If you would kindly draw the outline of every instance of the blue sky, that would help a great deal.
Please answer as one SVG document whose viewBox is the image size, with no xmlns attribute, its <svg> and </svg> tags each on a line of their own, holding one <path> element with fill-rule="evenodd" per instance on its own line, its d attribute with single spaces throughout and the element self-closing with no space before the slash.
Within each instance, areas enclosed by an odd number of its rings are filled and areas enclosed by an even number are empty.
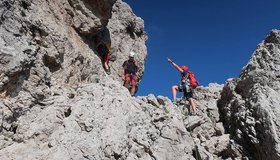
<svg viewBox="0 0 280 160">
<path fill-rule="evenodd" d="M 168 57 L 172 59 L 179 65 L 188 65 L 190 70 L 194 72 L 201 85 L 206 86 L 210 83 L 215 82 L 223 85 L 228 78 L 238 77 L 243 66 L 245 66 L 259 43 L 267 36 L 272 29 L 280 29 L 280 0 L 197 0 L 174 0 L 170 1 L 164 0 L 123 0 L 130 5 L 136 15 L 145 20 L 145 30 L 148 34 L 149 38 L 146 44 L 148 49 L 148 55 L 145 67 L 145 73 L 140 85 L 137 95 L 147 95 L 150 93 L 171 97 L 171 86 L 179 83 L 180 75 L 178 71 L 174 69 L 166 59 Z"/>
</svg>

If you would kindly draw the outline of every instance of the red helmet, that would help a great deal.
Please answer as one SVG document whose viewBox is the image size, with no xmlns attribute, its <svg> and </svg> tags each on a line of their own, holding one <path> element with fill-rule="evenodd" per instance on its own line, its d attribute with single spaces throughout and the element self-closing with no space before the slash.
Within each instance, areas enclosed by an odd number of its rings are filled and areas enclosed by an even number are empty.
<svg viewBox="0 0 280 160">
<path fill-rule="evenodd" d="M 186 66 L 182 66 L 180 67 L 183 71 L 187 72 L 188 71 L 188 67 Z"/>
</svg>

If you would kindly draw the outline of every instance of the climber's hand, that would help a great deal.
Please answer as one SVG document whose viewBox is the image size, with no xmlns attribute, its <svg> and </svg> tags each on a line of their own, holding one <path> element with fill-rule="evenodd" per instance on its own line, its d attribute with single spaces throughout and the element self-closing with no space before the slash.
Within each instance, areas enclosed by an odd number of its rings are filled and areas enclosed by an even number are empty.
<svg viewBox="0 0 280 160">
<path fill-rule="evenodd" d="M 167 58 L 168 62 L 172 63 L 173 61 L 171 59 Z"/>
</svg>

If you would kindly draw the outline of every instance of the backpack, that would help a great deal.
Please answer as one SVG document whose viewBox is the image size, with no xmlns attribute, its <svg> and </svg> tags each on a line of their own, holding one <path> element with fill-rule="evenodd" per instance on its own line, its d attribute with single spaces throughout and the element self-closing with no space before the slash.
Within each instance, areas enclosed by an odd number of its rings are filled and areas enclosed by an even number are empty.
<svg viewBox="0 0 280 160">
<path fill-rule="evenodd" d="M 188 71 L 190 83 L 191 86 L 194 90 L 199 84 L 199 83 L 196 79 L 194 73 L 190 71 Z"/>
<path fill-rule="evenodd" d="M 101 56 L 107 54 L 109 51 L 107 47 L 104 43 L 102 43 L 98 45 L 97 50 L 98 54 Z"/>
</svg>

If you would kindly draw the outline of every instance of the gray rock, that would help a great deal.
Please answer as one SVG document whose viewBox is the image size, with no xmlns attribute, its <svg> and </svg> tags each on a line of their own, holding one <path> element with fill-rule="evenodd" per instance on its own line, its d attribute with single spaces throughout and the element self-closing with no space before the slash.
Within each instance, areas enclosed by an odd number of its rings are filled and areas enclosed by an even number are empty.
<svg viewBox="0 0 280 160">
<path fill-rule="evenodd" d="M 225 134 L 225 135 L 217 137 L 215 137 L 211 138 L 208 142 L 207 140 L 205 147 L 208 152 L 213 153 L 221 153 L 228 148 L 229 144 L 230 144 L 229 141 L 230 141 L 229 134 Z"/>
<path fill-rule="evenodd" d="M 188 130 L 192 130 L 197 127 L 206 122 L 200 117 L 198 116 L 191 116 L 187 119 L 189 120 L 186 122 L 186 127 Z"/>
<path fill-rule="evenodd" d="M 159 96 L 157 96 L 157 100 L 160 105 L 172 105 L 172 101 L 167 97 Z"/>
<path fill-rule="evenodd" d="M 223 125 L 220 121 L 220 123 L 216 123 L 216 127 L 215 128 L 217 137 L 218 136 L 223 136 L 221 135 L 225 134 L 225 130 Z"/>
<path fill-rule="evenodd" d="M 120 0 L 95 0 L 91 1 L 79 0 L 43 1 L 21 0 L 23 1 L 0 1 L 0 10 L 0 99 L 0 159 L 105 159 L 140 159 L 144 160 L 153 159 L 183 160 L 199 158 L 193 153 L 197 149 L 202 159 L 265 159 L 279 159 L 279 120 L 279 84 L 279 49 L 279 31 L 274 30 L 258 48 L 249 62 L 244 68 L 239 78 L 229 79 L 225 85 L 214 84 L 204 87 L 200 86 L 195 91 L 194 99 L 200 112 L 194 116 L 188 116 L 189 104 L 185 100 L 175 106 L 167 97 L 150 95 L 139 97 L 131 97 L 128 91 L 124 88 L 120 73 L 123 63 L 127 58 L 130 51 L 137 52 L 135 58 L 139 65 L 138 82 L 140 82 L 144 72 L 144 66 L 147 54 L 145 43 L 147 36 L 144 30 L 144 20 L 134 14 L 129 6 Z M 110 76 L 104 72 L 100 58 L 97 54 L 95 40 L 97 35 L 110 46 L 112 58 L 109 64 L 111 68 Z"/>
<path fill-rule="evenodd" d="M 149 103 L 157 107 L 159 107 L 160 104 L 159 103 L 157 99 L 153 94 L 149 94 L 147 97 L 148 103 Z"/>
<path fill-rule="evenodd" d="M 140 82 L 144 72 L 144 66 L 147 54 L 147 49 L 145 43 L 147 39 L 147 35 L 144 29 L 144 22 L 141 18 L 136 16 L 128 4 L 124 3 L 120 0 L 117 0 L 115 4 L 112 9 L 112 17 L 109 21 L 107 26 L 109 30 L 111 39 L 111 47 L 114 52 L 114 56 L 118 58 L 112 63 L 110 63 L 111 71 L 113 74 L 112 78 L 121 81 L 120 70 L 124 61 L 128 59 L 128 55 L 130 51 L 134 51 L 136 53 L 135 58 L 137 62 L 139 67 L 137 75 L 139 83 Z"/>
<path fill-rule="evenodd" d="M 255 159 L 268 159 L 275 160 L 280 158 L 279 139 L 280 132 L 279 127 L 279 119 L 278 119 L 280 111 L 278 107 L 280 103 L 280 81 L 279 77 L 280 65 L 280 49 L 279 38 L 280 32 L 277 30 L 273 30 L 270 34 L 257 48 L 249 62 L 243 69 L 241 73 L 240 78 L 227 80 L 228 81 L 223 90 L 221 99 L 219 102 L 219 106 L 222 113 L 223 121 L 227 127 L 226 129 L 233 135 L 237 143 L 244 147 L 243 149 L 250 154 L 246 155 Z"/>
</svg>

